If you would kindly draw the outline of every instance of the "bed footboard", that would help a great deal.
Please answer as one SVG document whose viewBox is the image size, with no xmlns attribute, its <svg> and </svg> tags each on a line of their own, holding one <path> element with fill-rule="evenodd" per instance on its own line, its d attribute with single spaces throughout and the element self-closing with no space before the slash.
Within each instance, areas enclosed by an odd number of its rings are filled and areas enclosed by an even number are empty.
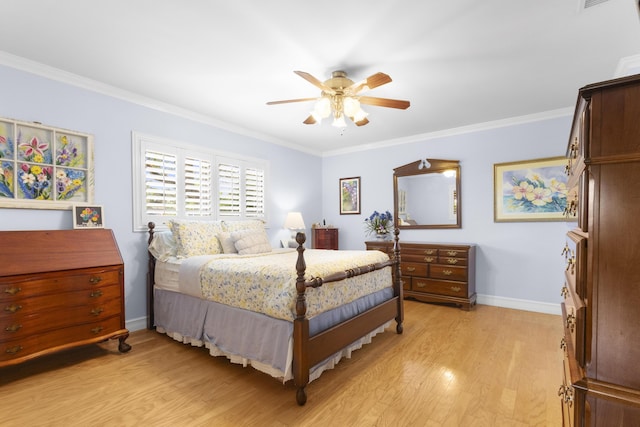
<svg viewBox="0 0 640 427">
<path fill-rule="evenodd" d="M 389 321 L 395 319 L 396 323 L 396 332 L 401 335 L 403 331 L 403 298 L 400 277 L 399 262 L 400 258 L 398 238 L 399 230 L 395 229 L 394 258 L 388 261 L 371 265 L 362 266 L 322 278 L 313 278 L 305 280 L 306 265 L 304 255 L 306 237 L 304 233 L 297 233 L 296 237 L 298 256 L 296 266 L 297 275 L 296 284 L 297 295 L 296 304 L 296 316 L 294 323 L 293 375 L 296 388 L 296 398 L 298 405 L 306 404 L 307 397 L 305 389 L 309 382 L 310 369 L 318 363 Z M 306 289 L 310 287 L 315 288 L 327 283 L 339 281 L 384 268 L 390 265 L 393 269 L 393 278 L 394 297 L 389 300 L 314 336 L 309 336 L 309 321 L 306 315 Z"/>
</svg>

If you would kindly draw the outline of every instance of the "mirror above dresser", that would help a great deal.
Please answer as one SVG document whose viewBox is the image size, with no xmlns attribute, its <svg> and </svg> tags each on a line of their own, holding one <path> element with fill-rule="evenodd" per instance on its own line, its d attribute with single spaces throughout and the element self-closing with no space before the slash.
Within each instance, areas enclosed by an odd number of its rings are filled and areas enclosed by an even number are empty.
<svg viewBox="0 0 640 427">
<path fill-rule="evenodd" d="M 396 221 L 396 226 L 401 229 L 420 229 L 461 228 L 460 184 L 461 180 L 459 160 L 422 159 L 394 169 L 394 217 Z"/>
</svg>

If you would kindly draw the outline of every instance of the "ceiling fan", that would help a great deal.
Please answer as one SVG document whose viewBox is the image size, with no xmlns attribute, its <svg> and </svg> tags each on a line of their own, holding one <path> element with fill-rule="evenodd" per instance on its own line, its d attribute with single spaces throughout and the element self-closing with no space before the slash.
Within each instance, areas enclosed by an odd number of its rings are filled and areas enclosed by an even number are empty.
<svg viewBox="0 0 640 427">
<path fill-rule="evenodd" d="M 346 127 L 345 116 L 349 117 L 358 127 L 369 123 L 366 112 L 361 109 L 360 104 L 400 109 L 407 109 L 410 105 L 410 101 L 364 96 L 359 93 L 390 83 L 392 80 L 387 74 L 379 72 L 372 75 L 363 80 L 356 82 L 348 78 L 346 72 L 340 70 L 332 72 L 332 78 L 322 82 L 310 74 L 302 71 L 293 71 L 297 74 L 317 87 L 322 91 L 320 97 L 284 100 L 267 102 L 267 105 L 272 105 L 296 102 L 316 101 L 313 111 L 302 123 L 309 124 L 314 124 L 329 116 L 333 117 L 333 125 L 340 128 Z"/>
</svg>

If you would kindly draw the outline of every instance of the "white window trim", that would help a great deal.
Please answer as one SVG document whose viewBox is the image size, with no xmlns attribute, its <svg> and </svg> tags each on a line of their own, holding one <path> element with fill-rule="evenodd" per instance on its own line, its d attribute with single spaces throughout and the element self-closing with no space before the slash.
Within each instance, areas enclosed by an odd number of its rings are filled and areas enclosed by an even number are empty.
<svg viewBox="0 0 640 427">
<path fill-rule="evenodd" d="M 269 161 L 217 150 L 208 149 L 202 146 L 169 139 L 133 131 L 132 135 L 133 213 L 133 232 L 144 232 L 148 230 L 148 221 L 156 222 L 156 229 L 166 229 L 165 221 L 170 217 L 162 216 L 154 216 L 150 217 L 145 214 L 145 150 L 149 149 L 161 151 L 180 156 L 193 156 L 211 161 L 213 170 L 211 183 L 213 204 L 211 217 L 196 217 L 201 220 L 224 219 L 235 220 L 256 219 L 256 216 L 245 216 L 244 209 L 240 216 L 228 217 L 219 216 L 217 182 L 217 165 L 221 160 L 235 162 L 243 167 L 243 177 L 245 167 L 254 167 L 264 170 L 265 178 L 264 194 L 265 198 L 264 214 L 260 219 L 267 222 L 268 211 L 267 204 L 269 189 Z M 184 206 L 184 196 L 183 187 L 178 185 L 178 199 L 180 204 Z M 181 215 L 180 210 L 175 218 L 186 219 L 197 219 Z M 244 193 L 244 181 L 241 185 Z"/>
</svg>

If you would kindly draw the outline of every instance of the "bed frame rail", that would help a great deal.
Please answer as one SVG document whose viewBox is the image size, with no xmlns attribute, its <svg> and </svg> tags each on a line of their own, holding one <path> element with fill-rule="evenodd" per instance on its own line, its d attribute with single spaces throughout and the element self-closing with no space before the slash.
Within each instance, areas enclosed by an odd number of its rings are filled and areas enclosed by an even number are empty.
<svg viewBox="0 0 640 427">
<path fill-rule="evenodd" d="M 296 266 L 297 275 L 296 284 L 297 295 L 296 304 L 296 316 L 294 323 L 293 372 L 297 404 L 302 405 L 306 404 L 307 397 L 305 389 L 309 382 L 310 369 L 317 364 L 389 321 L 396 319 L 396 332 L 401 335 L 403 331 L 403 299 L 399 265 L 400 258 L 399 245 L 399 230 L 395 229 L 394 258 L 385 262 L 363 266 L 330 275 L 323 278 L 311 278 L 305 281 L 306 264 L 304 258 L 304 245 L 306 238 L 304 233 L 297 233 L 296 237 L 298 256 Z M 309 320 L 306 316 L 306 289 L 310 287 L 316 288 L 326 283 L 335 282 L 384 268 L 389 266 L 393 268 L 393 279 L 394 297 L 391 299 L 312 337 L 309 336 Z"/>
</svg>

